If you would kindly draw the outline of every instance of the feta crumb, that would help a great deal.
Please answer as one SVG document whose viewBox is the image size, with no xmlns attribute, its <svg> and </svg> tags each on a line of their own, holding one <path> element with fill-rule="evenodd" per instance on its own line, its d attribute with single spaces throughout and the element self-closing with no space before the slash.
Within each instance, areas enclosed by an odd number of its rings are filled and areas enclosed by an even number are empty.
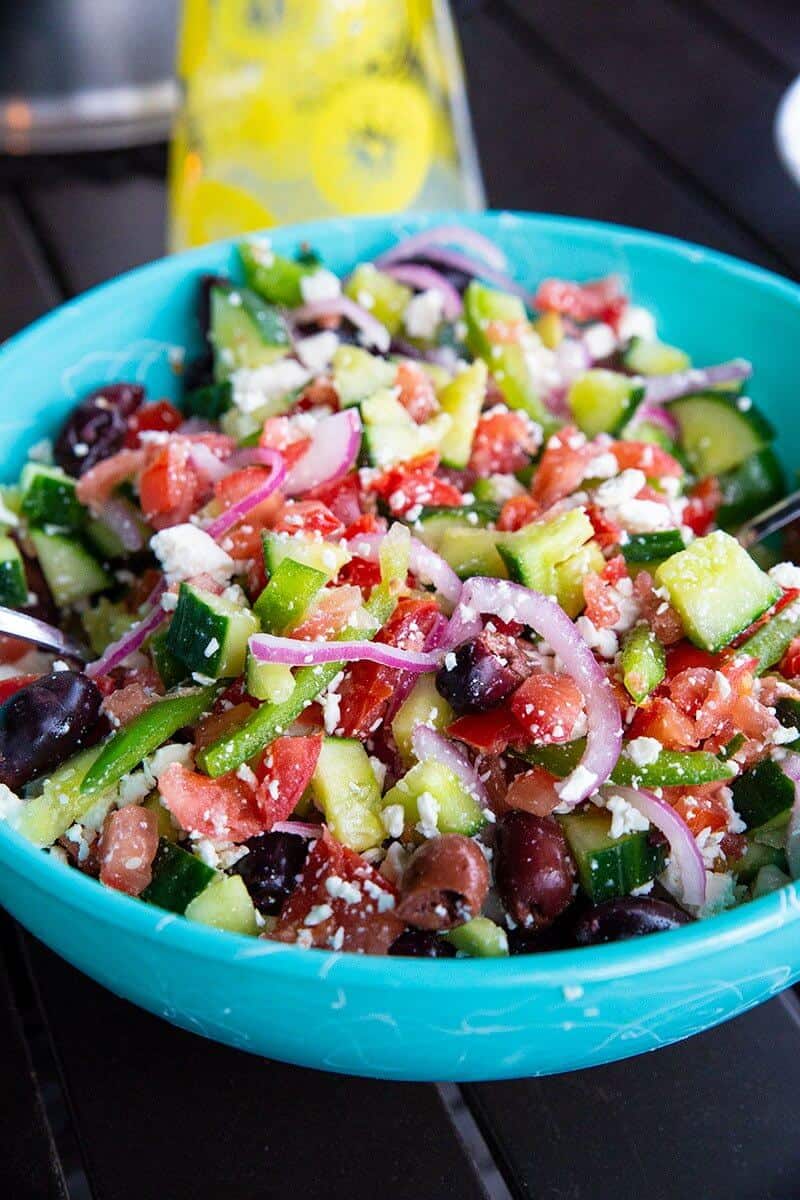
<svg viewBox="0 0 800 1200">
<path fill-rule="evenodd" d="M 164 592 L 161 597 L 160 603 L 164 612 L 172 612 L 177 608 L 178 600 L 178 594 L 175 592 Z"/>
<path fill-rule="evenodd" d="M 233 404 L 243 413 L 250 414 L 262 408 L 272 400 L 279 398 L 296 389 L 304 386 L 311 378 L 310 372 L 298 361 L 288 358 L 254 368 L 240 368 L 231 375 Z"/>
<path fill-rule="evenodd" d="M 120 782 L 118 803 L 119 807 L 125 807 L 131 804 L 137 804 L 147 796 L 151 789 L 151 785 L 145 777 L 144 771 L 136 771 L 124 777 Z"/>
<path fill-rule="evenodd" d="M 207 644 L 204 650 L 204 658 L 211 658 L 220 648 L 220 643 L 216 637 L 212 637 Z"/>
<path fill-rule="evenodd" d="M 651 313 L 643 307 L 634 305 L 628 305 L 623 312 L 617 324 L 618 335 L 621 342 L 625 342 L 634 337 L 638 337 L 650 341 L 657 339 L 657 331 L 655 319 Z"/>
<path fill-rule="evenodd" d="M 303 923 L 305 926 L 312 927 L 320 924 L 329 919 L 333 914 L 333 909 L 329 904 L 324 903 L 318 905 L 312 906 L 305 918 Z"/>
<path fill-rule="evenodd" d="M 629 533 L 647 533 L 662 529 L 672 528 L 674 524 L 673 516 L 668 506 L 659 501 L 632 498 L 626 500 L 614 509 L 614 515 Z"/>
<path fill-rule="evenodd" d="M 168 583 L 180 582 L 202 573 L 228 578 L 235 569 L 233 561 L 206 532 L 189 523 L 184 523 L 162 530 L 150 539 L 150 548 L 162 564 Z"/>
<path fill-rule="evenodd" d="M 641 768 L 655 763 L 659 759 L 663 746 L 656 738 L 641 736 L 630 741 L 627 748 L 629 756 L 635 765 Z"/>
<path fill-rule="evenodd" d="M 348 905 L 358 903 L 362 898 L 361 890 L 358 885 L 337 875 L 331 875 L 326 879 L 325 886 L 326 891 L 332 899 L 339 899 Z"/>
<path fill-rule="evenodd" d="M 23 800 L 4 784 L 0 784 L 0 820 L 4 820 L 13 826 L 17 821 L 23 806 Z"/>
<path fill-rule="evenodd" d="M 635 468 L 627 468 L 615 477 L 607 480 L 598 487 L 595 493 L 595 501 L 601 508 L 616 507 L 633 499 L 646 484 L 646 478 L 643 472 Z"/>
<path fill-rule="evenodd" d="M 615 456 L 609 452 L 605 452 L 598 455 L 587 464 L 583 479 L 598 479 L 607 480 L 616 477 L 620 472 L 619 464 Z"/>
<path fill-rule="evenodd" d="M 789 589 L 800 588 L 800 567 L 790 562 L 781 562 L 772 567 L 769 571 L 769 576 L 784 589 Z"/>
<path fill-rule="evenodd" d="M 595 787 L 597 783 L 597 776 L 585 768 L 581 763 L 563 780 L 554 786 L 562 804 L 569 804 L 578 802 L 589 788 Z"/>
<path fill-rule="evenodd" d="M 177 763 L 185 767 L 193 766 L 193 746 L 189 744 L 178 743 L 163 745 L 143 762 L 143 772 L 146 780 L 151 788 L 155 787 L 160 777 L 170 765 Z"/>
<path fill-rule="evenodd" d="M 781 745 L 790 744 L 798 739 L 798 730 L 793 727 L 780 726 L 771 733 L 771 742 L 776 745 Z"/>
<path fill-rule="evenodd" d="M 613 795 L 607 798 L 605 807 L 613 815 L 610 830 L 610 838 L 616 839 L 635 831 L 644 831 L 649 829 L 650 822 L 632 805 L 621 796 Z"/>
<path fill-rule="evenodd" d="M 387 835 L 389 837 L 397 839 L 401 837 L 403 833 L 405 822 L 405 811 L 402 805 L 398 804 L 390 804 L 381 810 L 380 817 Z"/>
<path fill-rule="evenodd" d="M 443 298 L 441 292 L 434 289 L 430 289 L 417 294 L 409 302 L 405 310 L 404 321 L 405 327 L 409 336 L 428 340 L 434 338 L 443 315 Z"/>
<path fill-rule="evenodd" d="M 614 658 L 619 648 L 618 638 L 612 629 L 596 627 L 589 617 L 582 615 L 576 621 L 576 628 L 586 642 L 590 649 L 596 649 L 603 658 L 610 660 Z"/>
<path fill-rule="evenodd" d="M 327 330 L 299 340 L 294 344 L 297 354 L 302 364 L 314 374 L 321 374 L 330 363 L 339 345 L 339 338 L 335 332 Z"/>
<path fill-rule="evenodd" d="M 339 723 L 341 707 L 341 697 L 334 691 L 328 689 L 321 698 L 321 704 L 323 716 L 323 721 L 325 730 L 328 735 L 333 735 Z"/>
<path fill-rule="evenodd" d="M 341 294 L 341 283 L 338 277 L 331 271 L 325 268 L 320 268 L 312 273 L 302 276 L 300 280 L 300 290 L 304 303 L 312 303 L 337 299 Z"/>
<path fill-rule="evenodd" d="M 444 665 L 447 670 L 451 671 L 455 669 L 457 662 L 456 654 L 452 651 L 449 651 L 444 658 Z"/>
<path fill-rule="evenodd" d="M 430 838 L 438 835 L 439 804 L 435 797 L 427 790 L 421 793 L 417 800 L 417 811 L 420 819 L 415 828 L 423 837 Z"/>
<path fill-rule="evenodd" d="M 617 336 L 613 328 L 605 322 L 598 322 L 587 327 L 583 333 L 583 342 L 586 349 L 593 360 L 604 359 L 611 355 L 617 347 Z"/>
</svg>

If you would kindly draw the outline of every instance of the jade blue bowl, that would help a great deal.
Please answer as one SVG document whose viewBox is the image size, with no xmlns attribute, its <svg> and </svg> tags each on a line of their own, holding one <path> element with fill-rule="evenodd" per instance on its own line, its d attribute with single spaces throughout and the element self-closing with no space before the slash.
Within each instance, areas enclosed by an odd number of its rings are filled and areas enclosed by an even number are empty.
<svg viewBox="0 0 800 1200">
<path fill-rule="evenodd" d="M 33 848 L 7 827 L 0 824 L 0 902 L 51 949 L 116 993 L 186 1029 L 261 1055 L 335 1071 L 396 1079 L 477 1080 L 555 1073 L 647 1052 L 709 1028 L 773 996 L 800 977 L 800 884 L 676 932 L 606 946 L 501 960 L 378 959 L 302 949 L 213 931 L 109 890 Z M 301 240 L 313 244 L 336 271 L 387 248 L 400 235 L 456 219 L 489 235 L 505 249 L 519 279 L 533 282 L 547 275 L 587 278 L 618 271 L 638 301 L 655 310 L 662 336 L 688 349 L 700 365 L 743 354 L 756 364 L 752 395 L 781 428 L 778 446 L 788 472 L 800 461 L 800 422 L 796 419 L 800 334 L 800 288 L 762 270 L 703 248 L 634 230 L 579 220 L 505 213 L 465 216 L 449 213 L 415 218 L 334 221 L 275 231 L 275 249 L 291 253 Z M 194 313 L 197 274 L 232 269 L 235 256 L 231 244 L 219 244 L 139 269 L 68 304 L 12 340 L 0 352 L 2 475 L 13 479 L 31 442 L 49 434 L 84 391 L 114 379 L 139 379 L 154 396 L 177 394 L 176 351 L 200 349 Z"/>
</svg>

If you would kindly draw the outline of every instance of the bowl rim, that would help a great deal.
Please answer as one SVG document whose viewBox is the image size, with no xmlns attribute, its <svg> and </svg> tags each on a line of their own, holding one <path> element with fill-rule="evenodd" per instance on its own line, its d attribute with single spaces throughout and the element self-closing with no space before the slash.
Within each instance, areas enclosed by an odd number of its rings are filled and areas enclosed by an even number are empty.
<svg viewBox="0 0 800 1200">
<path fill-rule="evenodd" d="M 4 822 L 0 822 L 0 861 L 14 875 L 22 876 L 26 885 L 56 898 L 59 905 L 100 923 L 199 959 L 234 966 L 251 963 L 256 970 L 297 980 L 324 979 L 333 973 L 336 985 L 360 988 L 388 985 L 395 991 L 415 990 L 422 983 L 438 992 L 531 988 L 562 988 L 569 983 L 601 983 L 681 965 L 768 935 L 800 919 L 800 880 L 771 894 L 661 936 L 631 939 L 625 942 L 493 959 L 431 960 L 369 956 L 330 950 L 309 951 L 299 947 L 212 929 L 101 886 L 93 879 L 50 858 Z M 314 231 L 368 227 L 378 235 L 391 226 L 394 234 L 453 222 L 486 229 L 517 225 L 556 231 L 580 241 L 595 241 L 599 236 L 625 244 L 665 251 L 692 264 L 703 262 L 763 290 L 774 292 L 800 310 L 800 285 L 742 259 L 686 240 L 623 225 L 582 218 L 508 210 L 489 210 L 481 214 L 452 211 L 314 221 L 267 230 L 266 235 L 277 240 L 314 240 Z M 140 278 L 165 272 L 183 277 L 241 239 L 233 237 L 175 255 L 162 257 L 98 285 L 52 310 L 9 339 L 0 350 L 0 373 L 7 359 L 48 333 L 53 322 L 65 324 L 104 300 L 106 291 L 133 286 Z"/>
</svg>

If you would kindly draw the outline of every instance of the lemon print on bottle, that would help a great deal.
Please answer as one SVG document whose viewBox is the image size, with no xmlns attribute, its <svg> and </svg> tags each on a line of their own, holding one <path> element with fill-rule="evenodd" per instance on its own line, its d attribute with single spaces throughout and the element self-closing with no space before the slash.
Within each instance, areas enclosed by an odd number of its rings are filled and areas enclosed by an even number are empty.
<svg viewBox="0 0 800 1200">
<path fill-rule="evenodd" d="M 337 89 L 319 110 L 314 123 L 310 151 L 313 182 L 324 198 L 339 212 L 344 214 L 393 212 L 410 206 L 423 186 L 431 161 L 433 149 L 433 116 L 431 103 L 424 89 L 412 80 L 366 78 Z"/>
<path fill-rule="evenodd" d="M 249 191 L 230 183 L 211 178 L 200 179 L 186 196 L 183 215 L 185 224 L 186 245 L 196 246 L 241 233 L 256 231 L 276 223 L 273 214 Z"/>
</svg>

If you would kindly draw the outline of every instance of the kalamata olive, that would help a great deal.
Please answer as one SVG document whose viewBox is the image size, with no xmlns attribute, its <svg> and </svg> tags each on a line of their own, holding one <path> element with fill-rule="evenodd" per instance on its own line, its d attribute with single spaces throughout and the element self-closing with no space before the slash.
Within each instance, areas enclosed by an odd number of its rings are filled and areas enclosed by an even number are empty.
<svg viewBox="0 0 800 1200">
<path fill-rule="evenodd" d="M 478 638 L 461 646 L 452 656 L 448 655 L 436 676 L 436 688 L 458 714 L 480 713 L 498 706 L 520 685 L 529 673 L 527 661 L 513 638 L 485 630 Z"/>
<path fill-rule="evenodd" d="M 106 458 L 122 449 L 127 431 L 127 419 L 141 404 L 145 396 L 144 388 L 137 384 L 117 383 L 96 390 L 86 397 L 72 412 L 63 426 L 54 446 L 54 460 L 69 474 L 77 478 Z"/>
<path fill-rule="evenodd" d="M 58 671 L 43 676 L 21 688 L 0 707 L 0 781 L 15 791 L 32 779 L 59 765 L 74 753 L 98 740 L 108 725 L 101 718 L 102 695 L 96 684 L 83 674 L 73 671 Z"/>
<path fill-rule="evenodd" d="M 389 955 L 433 958 L 442 957 L 454 957 L 456 953 L 455 947 L 448 941 L 434 932 L 414 929 L 405 931 L 393 942 L 388 951 Z"/>
<path fill-rule="evenodd" d="M 485 858 L 477 844 L 467 837 L 459 834 L 445 834 L 427 841 L 415 851 L 405 868 L 400 883 L 400 901 L 396 909 L 399 919 L 416 928 L 433 931 L 447 929 L 463 923 L 479 913 L 489 888 L 489 873 Z"/>
<path fill-rule="evenodd" d="M 588 910 L 575 923 L 575 941 L 582 946 L 618 941 L 677 928 L 690 922 L 691 918 L 680 909 L 666 901 L 646 896 L 626 896 L 606 901 Z"/>
<path fill-rule="evenodd" d="M 506 813 L 496 825 L 493 865 L 496 886 L 505 909 L 516 923 L 527 929 L 542 928 L 552 923 L 572 902 L 576 867 L 559 822 L 550 817 L 538 817 L 522 810 Z"/>
<path fill-rule="evenodd" d="M 278 832 L 270 832 L 247 840 L 248 853 L 233 866 L 232 870 L 241 876 L 256 907 L 263 915 L 278 914 L 283 902 L 295 888 L 307 856 L 309 842 L 304 838 L 293 834 Z"/>
</svg>

